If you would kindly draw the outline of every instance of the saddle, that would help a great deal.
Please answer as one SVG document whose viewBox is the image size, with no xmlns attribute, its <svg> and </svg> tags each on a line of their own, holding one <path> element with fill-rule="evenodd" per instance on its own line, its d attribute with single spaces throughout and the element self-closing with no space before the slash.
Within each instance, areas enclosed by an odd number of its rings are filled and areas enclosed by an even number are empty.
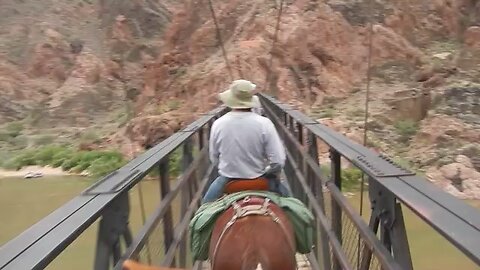
<svg viewBox="0 0 480 270">
<path fill-rule="evenodd" d="M 269 182 L 266 178 L 260 177 L 259 178 L 253 179 L 233 179 L 229 181 L 226 185 L 224 189 L 224 193 L 229 194 L 250 190 L 267 191 L 269 190 Z"/>
</svg>

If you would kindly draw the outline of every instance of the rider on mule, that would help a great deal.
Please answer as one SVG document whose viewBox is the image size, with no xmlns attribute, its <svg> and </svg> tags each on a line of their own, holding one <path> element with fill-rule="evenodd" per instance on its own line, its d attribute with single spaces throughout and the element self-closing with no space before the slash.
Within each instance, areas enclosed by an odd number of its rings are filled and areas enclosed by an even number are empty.
<svg viewBox="0 0 480 270">
<path fill-rule="evenodd" d="M 236 80 L 230 85 L 229 89 L 219 94 L 220 101 L 233 110 L 218 119 L 212 125 L 210 136 L 209 153 L 212 164 L 218 164 L 219 177 L 211 184 L 201 203 L 211 202 L 221 197 L 225 187 L 230 181 L 239 179 L 250 180 L 257 180 L 262 177 L 268 180 L 269 190 L 287 196 L 287 190 L 280 182 L 277 176 L 284 164 L 286 157 L 285 151 L 274 125 L 269 119 L 254 112 L 251 110 L 260 107 L 258 97 L 254 95 L 256 85 L 246 80 Z"/>
</svg>

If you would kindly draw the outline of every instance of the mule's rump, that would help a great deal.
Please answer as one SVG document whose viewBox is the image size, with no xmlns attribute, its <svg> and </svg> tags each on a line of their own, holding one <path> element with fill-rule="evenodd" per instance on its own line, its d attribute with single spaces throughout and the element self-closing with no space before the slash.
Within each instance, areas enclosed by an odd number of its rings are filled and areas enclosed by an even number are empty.
<svg viewBox="0 0 480 270">
<path fill-rule="evenodd" d="M 246 197 L 253 197 L 268 198 L 273 203 L 281 208 L 288 217 L 294 229 L 297 252 L 301 254 L 306 254 L 311 252 L 313 244 L 315 238 L 314 234 L 315 226 L 313 215 L 309 209 L 298 199 L 291 197 L 282 197 L 272 192 L 264 191 L 246 191 L 237 193 L 230 194 L 214 202 L 203 204 L 196 212 L 189 225 L 190 244 L 193 260 L 206 261 L 209 257 L 210 244 L 213 230 L 218 219 L 232 204 Z"/>
<path fill-rule="evenodd" d="M 296 269 L 296 260 L 295 256 L 296 252 L 294 230 L 288 218 L 280 207 L 269 202 L 268 208 L 269 214 L 262 215 L 256 214 L 241 216 L 242 209 L 235 210 L 231 207 L 221 215 L 215 223 L 209 248 L 209 255 L 212 266 L 212 270 L 256 270 L 258 265 L 264 270 L 291 270 Z M 240 201 L 239 206 L 242 208 L 248 205 L 256 205 L 261 206 L 265 204 L 265 198 L 257 198 L 253 197 L 247 202 Z M 236 215 L 237 219 L 231 219 Z"/>
</svg>

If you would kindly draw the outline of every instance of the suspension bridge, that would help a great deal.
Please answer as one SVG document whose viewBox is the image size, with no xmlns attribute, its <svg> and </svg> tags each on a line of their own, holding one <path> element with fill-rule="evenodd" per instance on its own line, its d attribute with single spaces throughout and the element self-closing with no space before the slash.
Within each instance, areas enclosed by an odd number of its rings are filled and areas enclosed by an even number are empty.
<svg viewBox="0 0 480 270">
<path fill-rule="evenodd" d="M 275 99 L 274 95 L 259 94 L 265 116 L 272 120 L 286 148 L 287 158 L 283 176 L 292 194 L 310 208 L 315 217 L 316 241 L 313 252 L 297 256 L 298 269 L 363 269 L 414 270 L 408 233 L 403 213 L 407 207 L 434 231 L 448 241 L 469 260 L 480 268 L 480 212 L 464 202 L 444 192 L 423 178 L 393 162 L 390 158 L 351 141 L 349 139 Z M 194 269 L 209 269 L 209 262 L 192 261 L 189 249 L 188 224 L 200 204 L 200 200 L 207 187 L 216 176 L 216 170 L 208 158 L 208 142 L 210 129 L 214 121 L 229 110 L 224 107 L 218 107 L 132 160 L 126 165 L 101 179 L 77 196 L 0 248 L 0 270 L 46 269 L 73 243 L 85 234 L 86 230 L 95 226 L 97 230 L 96 244 L 92 244 L 91 249 L 95 259 L 90 262 L 94 270 L 121 269 L 125 260 L 132 259 L 148 265 L 186 267 Z M 342 191 L 342 166 L 346 163 L 360 169 L 364 175 L 361 186 L 363 195 L 364 182 L 369 183 L 365 190 L 368 195 L 370 213 L 363 213 L 363 205 L 359 212 Z M 154 210 L 147 216 L 143 206 L 151 202 L 140 195 L 142 227 L 134 234 L 132 230 L 131 197 L 135 187 L 140 191 L 147 175 L 158 173 L 157 181 L 159 186 Z M 170 161 L 176 152 L 181 152 L 182 174 L 172 182 L 169 172 Z M 216 28 L 218 38 L 230 77 L 234 77 L 221 36 L 213 5 L 209 0 L 209 5 Z M 275 47 L 284 4 L 281 0 L 273 39 L 272 52 Z M 320 158 L 318 151 L 320 143 L 328 148 L 330 154 L 327 160 Z M 367 85 L 365 124 L 368 119 L 368 83 Z M 266 86 L 270 85 L 271 67 L 266 78 Z M 325 174 L 321 165 L 330 167 L 330 173 Z M 272 65 L 273 58 L 272 54 L 268 65 Z M 370 26 L 370 52 L 372 34 Z"/>
<path fill-rule="evenodd" d="M 266 114 L 274 123 L 286 147 L 287 161 L 284 169 L 285 177 L 294 196 L 304 202 L 314 213 L 317 231 L 317 242 L 313 253 L 298 256 L 299 266 L 307 269 L 414 269 L 403 214 L 405 206 L 447 240 L 480 268 L 480 212 L 460 200 L 444 192 L 426 180 L 397 165 L 390 159 L 350 140 L 269 96 L 261 94 L 261 102 Z M 151 265 L 190 267 L 194 269 L 204 269 L 208 263 L 198 261 L 192 262 L 189 256 L 188 233 L 189 221 L 200 203 L 200 199 L 206 187 L 216 176 L 216 171 L 207 159 L 209 131 L 213 121 L 228 111 L 223 107 L 219 107 L 205 115 L 104 178 L 0 248 L 0 270 L 44 269 L 88 228 L 99 218 L 96 246 L 91 246 L 96 258 L 91 262 L 94 270 L 121 269 L 123 260 L 132 259 Z M 159 201 L 155 209 L 143 222 L 143 227 L 133 236 L 130 227 L 130 198 L 133 187 L 140 185 L 151 171 L 158 171 Z M 368 180 L 368 195 L 371 212 L 367 223 L 342 192 L 342 162 L 348 162 L 360 169 Z M 175 150 L 182 152 L 183 172 L 176 181 L 170 181 L 168 163 Z M 319 143 L 328 145 L 330 154 L 329 160 L 320 160 L 317 151 Z M 320 168 L 321 163 L 330 164 L 331 170 L 330 175 L 325 175 Z M 171 210 L 176 205 L 181 211 L 175 212 Z"/>
</svg>

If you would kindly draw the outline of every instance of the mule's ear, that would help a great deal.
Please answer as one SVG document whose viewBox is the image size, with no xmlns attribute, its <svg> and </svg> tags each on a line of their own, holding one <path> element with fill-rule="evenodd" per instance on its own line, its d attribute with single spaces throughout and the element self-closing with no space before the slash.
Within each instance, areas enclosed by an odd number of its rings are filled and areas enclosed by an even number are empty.
<svg viewBox="0 0 480 270">
<path fill-rule="evenodd" d="M 174 270 L 179 268 L 167 268 L 150 266 L 139 263 L 132 260 L 126 260 L 123 264 L 123 270 L 171 270 L 169 269 Z"/>
<path fill-rule="evenodd" d="M 132 260 L 126 260 L 123 264 L 123 270 L 143 270 L 152 269 Z"/>
<path fill-rule="evenodd" d="M 132 266 L 133 262 L 130 260 L 126 260 L 123 264 L 122 270 L 133 270 L 134 268 Z"/>
</svg>

